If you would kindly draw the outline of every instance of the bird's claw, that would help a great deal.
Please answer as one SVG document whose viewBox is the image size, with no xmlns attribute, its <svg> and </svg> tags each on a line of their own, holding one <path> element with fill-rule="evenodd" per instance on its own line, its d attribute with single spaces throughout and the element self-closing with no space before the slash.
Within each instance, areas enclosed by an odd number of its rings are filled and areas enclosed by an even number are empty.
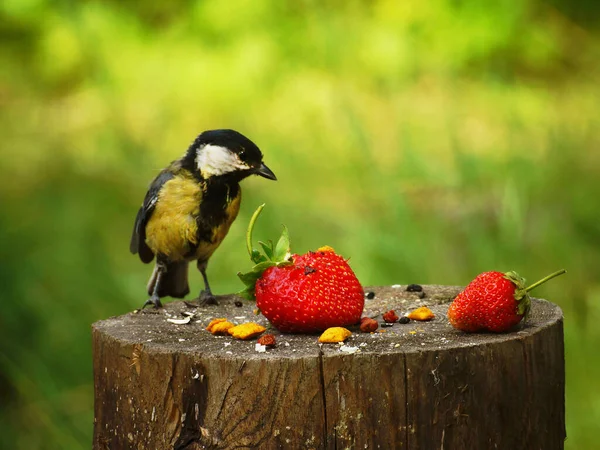
<svg viewBox="0 0 600 450">
<path fill-rule="evenodd" d="M 148 299 L 144 304 L 142 307 L 142 309 L 149 305 L 153 305 L 154 309 L 162 308 L 163 305 L 162 304 L 159 297 L 154 295 Z"/>
<path fill-rule="evenodd" d="M 216 298 L 212 293 L 213 292 L 206 290 L 202 290 L 198 298 L 199 304 L 203 306 L 208 305 L 218 305 L 218 302 Z"/>
</svg>

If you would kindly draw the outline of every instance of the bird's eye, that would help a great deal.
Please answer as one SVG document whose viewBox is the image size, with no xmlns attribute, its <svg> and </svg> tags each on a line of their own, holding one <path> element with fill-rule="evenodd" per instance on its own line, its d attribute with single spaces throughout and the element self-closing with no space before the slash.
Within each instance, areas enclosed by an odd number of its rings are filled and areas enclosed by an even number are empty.
<svg viewBox="0 0 600 450">
<path fill-rule="evenodd" d="M 243 148 L 239 151 L 238 155 L 240 159 L 240 160 L 245 161 L 247 158 L 247 153 L 245 149 Z"/>
</svg>

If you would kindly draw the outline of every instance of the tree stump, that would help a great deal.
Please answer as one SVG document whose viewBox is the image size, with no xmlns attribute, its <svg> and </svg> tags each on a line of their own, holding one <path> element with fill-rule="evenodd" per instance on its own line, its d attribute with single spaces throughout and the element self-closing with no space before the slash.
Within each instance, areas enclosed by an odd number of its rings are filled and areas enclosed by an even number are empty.
<svg viewBox="0 0 600 450">
<path fill-rule="evenodd" d="M 234 322 L 254 321 L 267 325 L 265 317 L 253 315 L 254 304 L 246 301 L 238 308 L 235 295 L 219 297 L 220 306 L 195 307 L 190 302 L 171 302 L 163 310 L 143 310 L 93 324 L 95 400 L 94 449 L 188 449 L 277 448 L 302 449 L 369 448 L 394 449 L 562 449 L 565 437 L 564 404 L 564 358 L 562 312 L 556 304 L 534 298 L 529 321 L 508 334 L 466 334 L 453 329 L 445 318 L 448 304 L 461 289 L 457 287 L 423 286 L 425 295 L 406 291 L 406 286 L 367 287 L 376 297 L 365 302 L 365 314 L 380 320 L 383 312 L 393 308 L 399 314 L 427 304 L 437 316 L 430 322 L 397 323 L 372 333 L 361 333 L 356 327 L 345 344 L 318 344 L 316 335 L 284 335 L 271 328 L 278 345 L 262 354 L 255 349 L 256 342 L 213 336 L 204 329 L 211 318 L 225 317 Z M 167 319 L 182 319 L 184 311 L 195 314 L 189 324 L 176 325 Z"/>
</svg>

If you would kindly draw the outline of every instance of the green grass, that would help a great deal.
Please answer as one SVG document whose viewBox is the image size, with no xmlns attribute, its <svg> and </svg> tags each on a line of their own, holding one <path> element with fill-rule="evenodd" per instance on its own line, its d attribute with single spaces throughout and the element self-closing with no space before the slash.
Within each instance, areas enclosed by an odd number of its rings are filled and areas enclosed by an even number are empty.
<svg viewBox="0 0 600 450">
<path fill-rule="evenodd" d="M 599 66 L 600 41 L 589 24 L 593 16 L 535 1 L 486 4 L 476 1 L 410 2 L 400 8 L 393 2 L 301 2 L 251 1 L 166 3 L 161 6 L 90 2 L 55 5 L 43 0 L 27 2 L 9 1 L 1 5 L 0 154 L 4 171 L 0 187 L 0 278 L 2 309 L 0 316 L 0 448 L 89 448 L 93 419 L 90 323 L 140 307 L 145 298 L 144 286 L 151 270 L 127 252 L 133 219 L 150 180 L 167 162 L 179 156 L 200 130 L 227 126 L 244 132 L 260 146 L 279 180 L 277 184 L 257 178 L 244 181 L 242 213 L 208 267 L 215 292 L 232 292 L 242 288 L 234 273 L 250 267 L 244 244 L 245 226 L 258 203 L 268 203 L 255 230 L 255 239 L 275 238 L 285 222 L 298 252 L 329 244 L 348 257 L 362 284 L 426 283 L 465 284 L 481 270 L 516 270 L 532 281 L 564 266 L 570 273 L 537 289 L 535 295 L 557 302 L 565 312 L 568 449 L 594 449 L 600 413 L 600 362 L 595 356 L 600 339 L 596 324 L 600 318 L 600 223 L 598 219 L 600 163 Z M 192 273 L 192 292 L 201 288 L 200 275 Z"/>
</svg>

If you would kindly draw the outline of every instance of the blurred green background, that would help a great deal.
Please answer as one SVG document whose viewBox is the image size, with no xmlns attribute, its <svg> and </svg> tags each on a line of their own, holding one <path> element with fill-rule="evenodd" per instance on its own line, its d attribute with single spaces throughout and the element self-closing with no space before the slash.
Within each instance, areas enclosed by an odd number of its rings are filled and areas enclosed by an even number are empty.
<svg viewBox="0 0 600 450">
<path fill-rule="evenodd" d="M 171 160 L 181 155 L 199 131 L 229 126 L 246 134 L 262 148 L 266 162 L 279 177 L 277 184 L 256 177 L 243 181 L 244 199 L 240 216 L 208 267 L 215 293 L 228 293 L 242 288 L 235 273 L 250 266 L 242 238 L 251 212 L 262 202 L 268 203 L 255 232 L 256 239 L 274 237 L 286 222 L 298 253 L 328 243 L 348 258 L 363 284 L 426 283 L 465 284 L 480 271 L 514 269 L 532 281 L 564 266 L 570 272 L 535 292 L 561 305 L 565 314 L 568 449 L 596 448 L 600 413 L 600 274 L 600 57 L 599 10 L 595 0 L 453 1 L 307 1 L 247 0 L 173 2 L 5 0 L 0 4 L 0 152 L 3 175 L 0 184 L 0 447 L 15 449 L 89 449 L 94 418 L 90 323 L 137 308 L 146 300 L 145 285 L 151 270 L 127 251 L 133 220 L 151 179 Z M 201 288 L 200 275 L 192 271 L 192 293 Z"/>
</svg>

